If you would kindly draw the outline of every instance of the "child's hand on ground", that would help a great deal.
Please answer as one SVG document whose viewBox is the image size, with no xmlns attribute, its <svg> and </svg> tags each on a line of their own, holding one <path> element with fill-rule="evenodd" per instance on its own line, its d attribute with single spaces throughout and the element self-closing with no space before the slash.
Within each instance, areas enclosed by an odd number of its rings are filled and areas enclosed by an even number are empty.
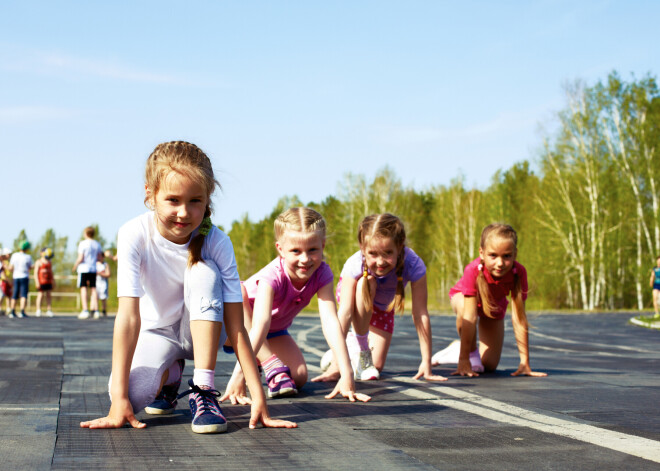
<svg viewBox="0 0 660 471">
<path fill-rule="evenodd" d="M 332 399 L 339 394 L 351 402 L 359 401 L 363 402 L 367 402 L 371 400 L 371 397 L 365 394 L 356 392 L 354 383 L 349 379 L 341 378 L 337 383 L 333 391 L 329 394 L 324 397 L 327 399 Z"/>
<path fill-rule="evenodd" d="M 427 381 L 447 381 L 446 377 L 439 375 L 434 375 L 431 369 L 426 365 L 422 363 L 419 368 L 417 374 L 412 378 L 416 380 L 422 378 Z"/>
<path fill-rule="evenodd" d="M 226 389 L 224 394 L 219 399 L 220 403 L 228 399 L 230 400 L 232 405 L 240 404 L 243 405 L 248 405 L 252 404 L 252 400 L 247 396 L 245 382 L 242 377 L 238 378 L 232 375 Z"/>
<path fill-rule="evenodd" d="M 146 424 L 139 421 L 135 416 L 131 405 L 129 401 L 125 399 L 112 402 L 108 416 L 89 421 L 79 423 L 82 428 L 96 429 L 115 428 L 119 428 L 128 423 L 134 428 L 145 428 Z"/>
<path fill-rule="evenodd" d="M 249 429 L 255 429 L 258 423 L 261 423 L 264 427 L 273 428 L 296 428 L 298 427 L 297 423 L 285 420 L 271 418 L 268 412 L 265 402 L 253 401 L 251 408 L 251 417 L 249 423 Z"/>
<path fill-rule="evenodd" d="M 480 375 L 473 371 L 469 359 L 463 360 L 459 360 L 457 370 L 451 373 L 452 375 L 456 375 L 472 377 L 477 377 Z"/>
<path fill-rule="evenodd" d="M 331 365 L 324 373 L 311 379 L 312 382 L 333 382 L 338 381 L 341 376 L 339 370 Z"/>
<path fill-rule="evenodd" d="M 535 377 L 546 377 L 548 373 L 540 372 L 536 372 L 532 371 L 530 365 L 521 363 L 518 368 L 515 372 L 511 373 L 512 376 L 519 376 L 519 375 Z"/>
</svg>

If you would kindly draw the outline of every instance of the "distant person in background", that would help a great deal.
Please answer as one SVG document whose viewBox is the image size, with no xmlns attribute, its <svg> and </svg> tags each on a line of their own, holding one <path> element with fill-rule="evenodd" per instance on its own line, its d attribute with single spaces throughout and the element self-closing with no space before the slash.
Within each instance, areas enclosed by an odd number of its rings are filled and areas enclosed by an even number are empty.
<svg viewBox="0 0 660 471">
<path fill-rule="evenodd" d="M 81 296 L 82 311 L 78 317 L 80 319 L 90 319 L 90 310 L 88 309 L 87 294 L 88 288 L 90 292 L 90 298 L 89 307 L 96 318 L 98 307 L 98 299 L 96 287 L 96 262 L 100 260 L 102 249 L 99 243 L 94 239 L 95 235 L 95 229 L 90 226 L 84 229 L 84 239 L 79 243 L 77 259 L 73 266 L 72 271 L 78 271 L 78 287 L 80 288 Z"/>
<path fill-rule="evenodd" d="M 660 298 L 660 255 L 656 259 L 656 266 L 652 269 L 650 281 L 650 285 L 652 289 L 652 293 L 654 309 L 656 318 L 660 318 L 659 306 Z"/>
<path fill-rule="evenodd" d="M 41 317 L 41 312 L 42 300 L 45 294 L 46 299 L 47 309 L 46 315 L 53 318 L 51 293 L 55 286 L 54 278 L 51 260 L 53 255 L 53 252 L 51 248 L 43 248 L 40 253 L 40 259 L 35 263 L 34 270 L 35 287 L 36 287 L 38 291 L 36 302 L 36 317 Z"/>
<path fill-rule="evenodd" d="M 10 311 L 10 299 L 12 295 L 12 282 L 9 271 L 9 259 L 11 255 L 11 250 L 8 248 L 2 248 L 0 251 L 0 315 L 4 315 Z M 4 311 L 2 308 L 2 304 L 4 298 L 6 306 Z"/>
<path fill-rule="evenodd" d="M 27 299 L 29 283 L 29 272 L 33 264 L 33 259 L 27 252 L 31 246 L 28 241 L 23 241 L 20 247 L 20 251 L 13 254 L 10 259 L 9 266 L 9 270 L 13 272 L 13 293 L 10 305 L 11 309 L 9 317 L 27 317 L 25 310 Z M 20 298 L 20 312 L 17 316 L 16 311 L 16 300 Z"/>
<path fill-rule="evenodd" d="M 107 302 L 108 296 L 109 278 L 111 274 L 109 264 L 105 261 L 105 257 L 112 256 L 111 251 L 107 250 L 105 253 L 101 252 L 99 261 L 96 264 L 96 270 L 97 274 L 96 281 L 96 287 L 99 301 L 101 302 L 101 311 L 103 316 L 107 317 Z M 97 319 L 101 317 L 98 310 L 96 311 L 95 318 Z"/>
</svg>

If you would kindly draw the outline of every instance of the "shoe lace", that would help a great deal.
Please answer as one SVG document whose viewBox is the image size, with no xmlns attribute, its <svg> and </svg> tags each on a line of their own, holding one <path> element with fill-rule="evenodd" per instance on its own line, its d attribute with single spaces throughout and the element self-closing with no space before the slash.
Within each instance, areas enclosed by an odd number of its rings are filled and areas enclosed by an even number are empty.
<svg viewBox="0 0 660 471">
<path fill-rule="evenodd" d="M 198 403 L 199 412 L 206 411 L 218 411 L 219 406 L 216 398 L 222 394 L 218 390 L 214 389 L 203 389 L 196 385 L 190 379 L 189 384 L 190 388 L 177 396 L 177 400 L 190 394 L 197 394 L 196 402 Z"/>
</svg>

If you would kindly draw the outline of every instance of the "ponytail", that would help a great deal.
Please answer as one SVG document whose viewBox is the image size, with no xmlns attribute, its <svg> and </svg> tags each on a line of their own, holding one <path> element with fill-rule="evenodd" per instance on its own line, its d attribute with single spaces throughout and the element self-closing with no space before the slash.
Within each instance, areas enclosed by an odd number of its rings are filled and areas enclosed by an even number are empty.
<svg viewBox="0 0 660 471">
<path fill-rule="evenodd" d="M 397 281 L 396 293 L 394 298 L 390 304 L 387 309 L 389 311 L 393 309 L 397 312 L 403 313 L 405 302 L 405 293 L 403 279 L 403 272 L 405 264 L 405 246 L 400 252 L 398 257 L 396 269 Z"/>
<path fill-rule="evenodd" d="M 527 330 L 529 327 L 527 319 L 526 312 L 524 305 L 522 289 L 522 282 L 517 269 L 514 264 L 513 272 L 514 274 L 514 285 L 511 291 L 511 300 L 516 309 L 516 312 L 519 317 L 520 322 Z"/>
<path fill-rule="evenodd" d="M 205 240 L 213 225 L 210 216 L 212 211 L 207 206 L 203 220 L 199 227 L 198 233 L 191 240 L 188 247 L 189 254 L 188 259 L 188 267 L 191 267 L 202 260 L 202 250 Z"/>
<path fill-rule="evenodd" d="M 483 261 L 480 261 L 478 268 L 477 284 L 478 300 L 481 304 L 484 313 L 488 318 L 495 319 L 493 312 L 498 310 L 499 306 L 494 301 L 488 287 L 488 283 L 483 272 L 484 268 Z"/>
<path fill-rule="evenodd" d="M 365 311 L 368 312 L 373 308 L 373 297 L 371 292 L 369 288 L 369 284 L 367 279 L 368 277 L 368 270 L 365 257 L 363 255 L 362 260 L 363 273 L 362 276 L 363 281 L 362 288 L 363 303 Z"/>
</svg>

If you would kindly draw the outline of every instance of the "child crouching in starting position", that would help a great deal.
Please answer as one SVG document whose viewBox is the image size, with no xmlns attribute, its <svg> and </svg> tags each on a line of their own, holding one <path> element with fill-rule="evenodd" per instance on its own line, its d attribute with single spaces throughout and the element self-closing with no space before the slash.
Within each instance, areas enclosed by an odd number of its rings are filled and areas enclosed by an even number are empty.
<svg viewBox="0 0 660 471">
<path fill-rule="evenodd" d="M 528 288 L 526 269 L 516 261 L 517 249 L 517 234 L 510 225 L 495 223 L 484 228 L 481 235 L 479 257 L 466 266 L 463 276 L 449 292 L 452 309 L 457 314 L 456 325 L 460 340 L 452 342 L 448 347 L 434 355 L 432 360 L 433 364 L 458 364 L 457 370 L 451 374 L 472 377 L 481 372 L 495 370 L 499 363 L 503 345 L 504 333 L 504 319 L 508 304 L 507 295 L 512 294 L 512 323 L 520 357 L 520 365 L 512 375 L 547 376 L 546 373 L 532 371 L 529 360 L 528 326 L 525 308 Z M 477 348 L 477 323 L 479 338 L 479 348 Z"/>
<path fill-rule="evenodd" d="M 309 208 L 300 207 L 289 209 L 278 216 L 274 223 L 276 246 L 279 256 L 242 285 L 246 327 L 249 329 L 252 346 L 263 368 L 268 384 L 269 398 L 295 394 L 307 381 L 308 374 L 306 362 L 298 346 L 287 330 L 298 313 L 317 295 L 320 316 L 325 337 L 338 359 L 341 377 L 334 390 L 326 398 L 330 399 L 340 394 L 353 402 L 357 400 L 367 402 L 371 397 L 356 392 L 346 346 L 337 316 L 336 307 L 333 295 L 333 274 L 330 268 L 323 260 L 326 229 L 325 221 L 319 213 Z M 233 403 L 250 401 L 245 395 L 243 373 L 238 363 L 222 400 L 229 398 Z"/>
<path fill-rule="evenodd" d="M 84 428 L 118 428 L 128 422 L 135 428 L 146 427 L 133 414 L 148 406 L 151 413 L 172 413 L 180 396 L 188 395 L 192 418 L 192 431 L 198 433 L 226 432 L 227 424 L 216 399 L 219 394 L 214 385 L 214 373 L 219 342 L 229 336 L 245 373 L 253 400 L 249 427 L 254 428 L 258 422 L 270 427 L 296 427 L 296 423 L 270 419 L 255 360 L 243 322 L 241 291 L 232 244 L 229 238 L 211 223 L 211 196 L 216 184 L 210 159 L 196 146 L 186 142 L 176 141 L 158 145 L 147 160 L 145 204 L 153 210 L 128 222 L 120 229 L 118 237 L 118 290 L 119 304 L 114 329 L 112 374 L 110 380 L 111 407 L 107 417 L 80 423 Z M 194 359 L 194 377 L 189 381 L 190 389 L 177 397 L 185 359 Z"/>
<path fill-rule="evenodd" d="M 413 250 L 405 246 L 406 237 L 403 223 L 397 216 L 386 213 L 367 216 L 360 223 L 358 234 L 360 249 L 345 262 L 337 288 L 337 297 L 339 301 L 339 316 L 343 332 L 347 332 L 351 322 L 354 330 L 348 333 L 347 344 L 356 380 L 377 380 L 384 366 L 393 335 L 395 310 L 404 311 L 404 286 L 410 281 L 412 296 L 412 314 L 418 335 L 422 360 L 414 379 L 423 378 L 432 381 L 446 381 L 443 376 L 433 375 L 431 367 L 432 340 L 431 327 L 427 306 L 427 285 L 425 264 Z M 334 360 L 328 350 L 322 359 L 320 368 L 328 370 L 315 381 L 331 381 L 337 374 Z"/>
</svg>

